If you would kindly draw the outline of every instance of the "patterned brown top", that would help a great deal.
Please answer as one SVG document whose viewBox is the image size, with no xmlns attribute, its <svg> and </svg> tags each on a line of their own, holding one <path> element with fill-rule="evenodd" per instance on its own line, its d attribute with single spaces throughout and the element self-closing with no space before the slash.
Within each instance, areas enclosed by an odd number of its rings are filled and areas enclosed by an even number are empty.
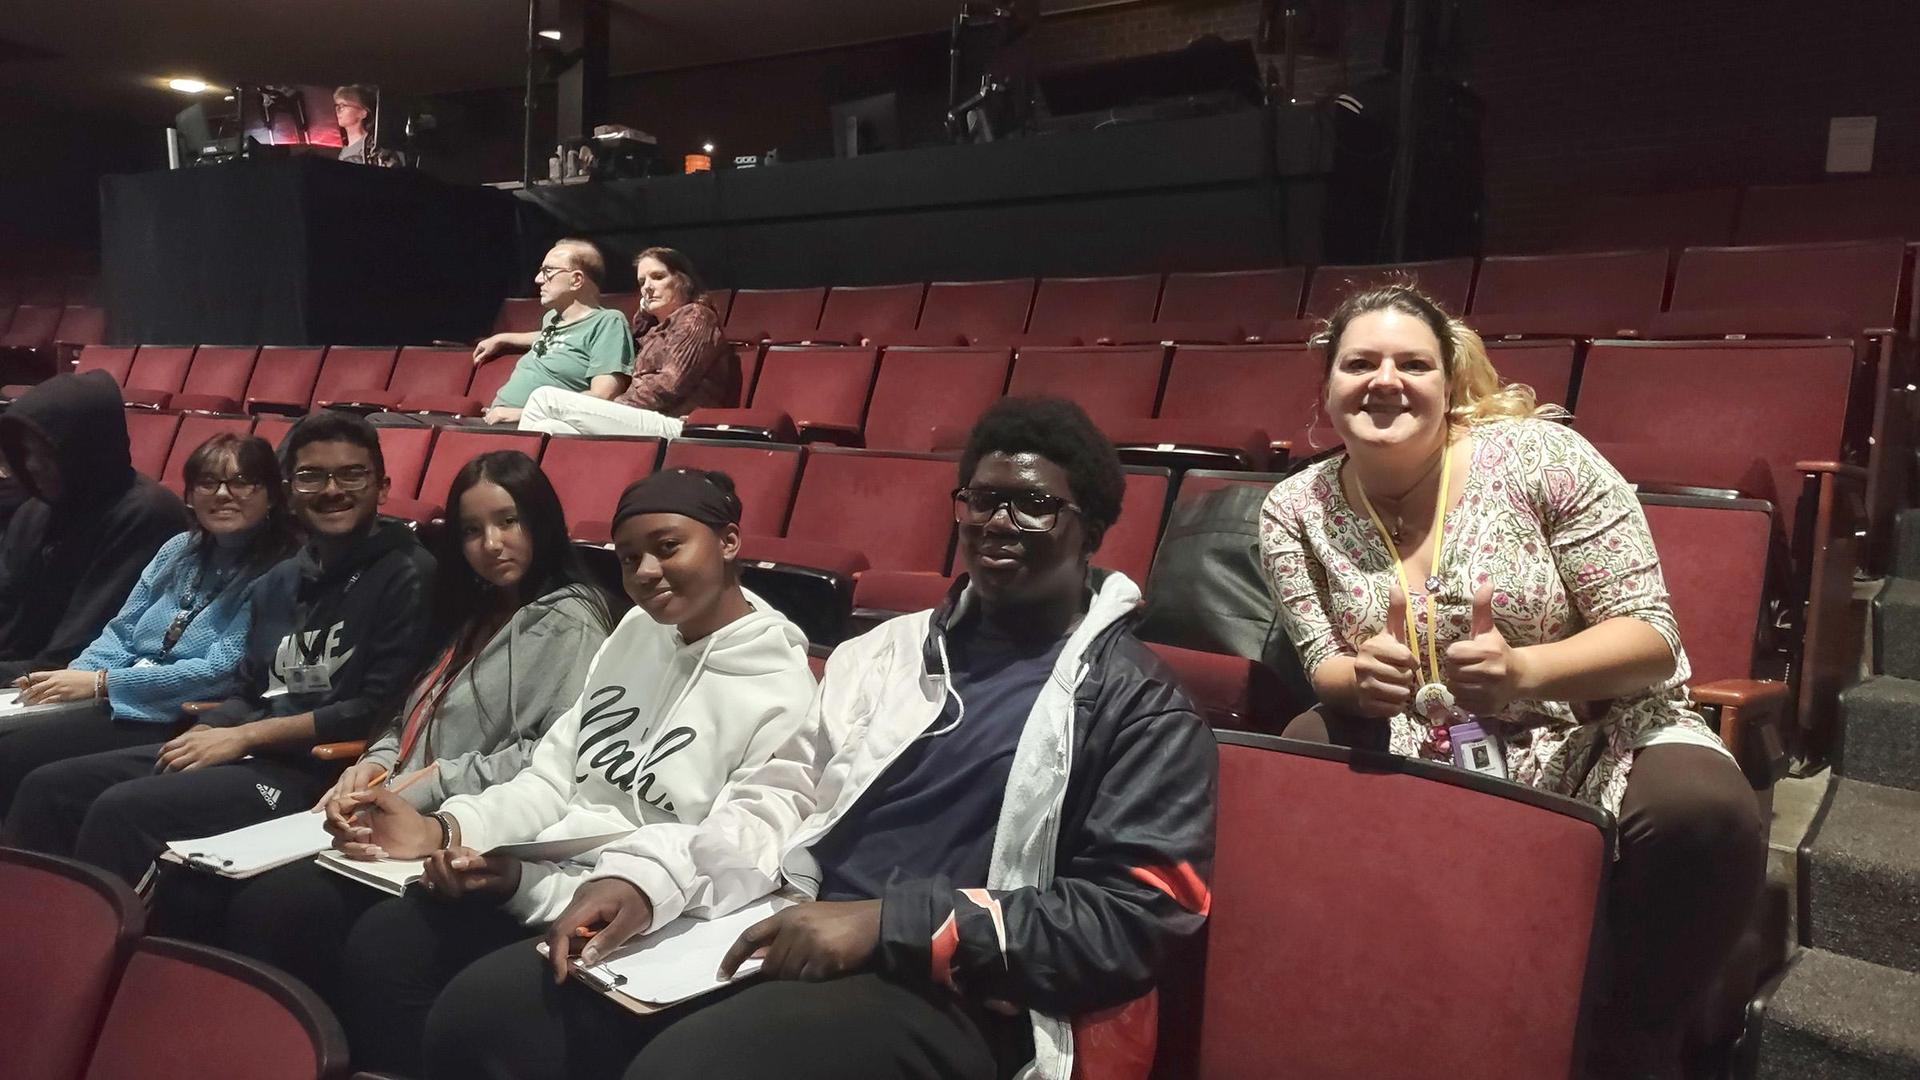
<svg viewBox="0 0 1920 1080">
<path fill-rule="evenodd" d="M 732 346 L 725 338 L 717 311 L 703 298 L 685 304 L 661 321 L 637 314 L 634 323 L 637 353 L 631 384 L 617 400 L 621 404 L 648 409 L 671 416 L 683 416 L 698 408 L 734 406 L 739 403 L 740 363 Z"/>
<path fill-rule="evenodd" d="M 1721 745 L 1691 705 L 1685 686 L 1690 674 L 1646 520 L 1631 487 L 1581 436 L 1561 424 L 1540 419 L 1487 421 L 1469 429 L 1474 446 L 1462 498 L 1446 518 L 1446 551 L 1437 625 L 1440 651 L 1469 635 L 1472 595 L 1481 583 L 1492 580 L 1495 624 L 1514 647 L 1564 639 L 1606 619 L 1628 615 L 1649 624 L 1665 639 L 1676 657 L 1675 672 L 1665 682 L 1637 695 L 1579 706 L 1565 701 L 1515 700 L 1502 715 L 1510 778 L 1522 783 L 1582 799 L 1618 813 L 1635 750 L 1665 742 Z M 1345 455 L 1338 455 L 1289 477 L 1274 488 L 1262 511 L 1260 551 L 1282 620 L 1308 673 L 1336 654 L 1351 655 L 1384 625 L 1390 587 L 1396 580 L 1391 556 L 1364 511 L 1349 505 L 1338 477 Z M 1390 719 L 1393 752 L 1444 760 L 1423 720 L 1404 714 Z M 1415 652 L 1424 650 L 1426 595 L 1408 597 L 1422 636 Z"/>
</svg>

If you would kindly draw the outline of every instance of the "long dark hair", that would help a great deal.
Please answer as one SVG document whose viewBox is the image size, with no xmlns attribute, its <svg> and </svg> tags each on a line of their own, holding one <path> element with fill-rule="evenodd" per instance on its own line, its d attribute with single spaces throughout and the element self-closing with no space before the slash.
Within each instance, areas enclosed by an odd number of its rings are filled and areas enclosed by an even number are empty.
<svg viewBox="0 0 1920 1080">
<path fill-rule="evenodd" d="M 529 456 L 517 449 L 484 452 L 467 463 L 454 477 L 446 497 L 447 526 L 435 538 L 439 570 L 435 577 L 435 640 L 458 643 L 491 605 L 493 587 L 478 575 L 466 560 L 459 514 L 461 501 L 468 491 L 482 482 L 497 484 L 513 499 L 523 528 L 532 541 L 532 560 L 517 590 L 520 605 L 570 586 L 597 609 L 603 627 L 612 627 L 610 600 L 586 567 L 570 540 L 561 501 L 545 474 Z"/>
<path fill-rule="evenodd" d="M 241 558 L 245 578 L 255 576 L 291 554 L 297 544 L 286 488 L 273 447 L 264 438 L 224 431 L 208 438 L 189 455 L 182 469 L 183 490 L 191 494 L 197 482 L 214 476 L 218 465 L 229 460 L 237 477 L 260 484 L 268 497 L 268 514 L 252 535 Z M 196 514 L 194 521 L 193 556 L 203 562 L 214 554 L 214 538 L 201 527 Z"/>
</svg>

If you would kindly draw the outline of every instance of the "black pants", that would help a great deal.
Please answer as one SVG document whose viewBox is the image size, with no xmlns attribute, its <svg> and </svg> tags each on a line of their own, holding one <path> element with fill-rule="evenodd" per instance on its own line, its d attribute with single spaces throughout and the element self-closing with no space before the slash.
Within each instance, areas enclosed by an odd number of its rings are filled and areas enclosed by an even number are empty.
<svg viewBox="0 0 1920 1080">
<path fill-rule="evenodd" d="M 150 743 L 165 736 L 167 725 L 114 719 L 107 704 L 89 701 L 77 703 L 51 712 L 0 721 L 0 821 L 8 817 L 18 786 L 30 772 L 43 765 L 70 758 Z"/>
<path fill-rule="evenodd" d="M 1592 1043 L 1599 1057 L 1596 1076 L 1681 1076 L 1686 1025 L 1735 948 L 1763 893 L 1767 837 L 1755 794 L 1734 762 L 1710 748 L 1675 743 L 1636 752 L 1618 817 L 1619 854 L 1608 900 L 1609 953 L 1607 982 Z M 1296 718 L 1284 731 L 1285 737 L 1383 750 L 1386 724 L 1314 711 Z"/>
<path fill-rule="evenodd" d="M 542 1080 L 621 1078 L 625 1080 L 839 1080 L 995 1080 L 1011 1076 L 1032 1056 L 1026 1017 L 1002 1017 L 969 1008 L 943 989 L 910 987 L 870 972 L 818 983 L 769 980 L 720 991 L 683 1006 L 643 1018 L 575 984 L 555 985 L 544 959 L 525 940 L 497 950 L 456 976 L 430 1012 L 424 1036 L 427 1078 Z"/>
<path fill-rule="evenodd" d="M 338 1011 L 346 996 L 342 988 L 343 953 L 352 927 L 371 909 L 392 898 L 384 892 L 323 868 L 309 859 L 276 869 L 237 885 L 223 907 L 222 932 L 213 943 L 273 965 L 301 980 Z M 156 919 L 169 909 L 167 881 L 154 901 Z M 204 910 L 206 902 L 188 903 Z M 175 933 L 163 924 L 163 933 Z"/>
<path fill-rule="evenodd" d="M 3 829 L 7 845 L 77 857 L 138 884 L 168 841 L 208 836 L 310 808 L 331 783 L 331 776 L 308 762 L 265 756 L 184 772 L 154 774 L 160 743 L 62 760 L 33 770 L 21 783 Z"/>
</svg>

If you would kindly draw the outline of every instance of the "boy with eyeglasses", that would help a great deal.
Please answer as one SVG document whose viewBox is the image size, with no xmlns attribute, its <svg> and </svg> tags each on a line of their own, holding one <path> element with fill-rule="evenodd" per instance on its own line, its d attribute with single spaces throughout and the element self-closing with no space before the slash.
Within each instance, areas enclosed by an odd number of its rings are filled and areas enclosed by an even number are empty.
<svg viewBox="0 0 1920 1080">
<path fill-rule="evenodd" d="M 1053 399 L 1006 399 L 979 419 L 962 457 L 954 510 L 966 572 L 939 609 L 900 617 L 842 645 L 829 659 L 809 729 L 782 753 L 794 764 L 789 798 L 762 800 L 754 827 L 714 828 L 683 841 L 697 851 L 735 849 L 729 874 L 673 873 L 639 845 L 611 844 L 547 936 L 551 962 L 522 942 L 482 958 L 442 992 L 425 1024 L 426 1077 L 465 1077 L 786 1080 L 1111 1076 L 1129 1051 L 1151 1056 L 1156 1012 L 1144 998 L 1204 924 L 1209 905 L 1217 762 L 1214 741 L 1188 697 L 1130 631 L 1142 596 L 1136 583 L 1088 564 L 1120 510 L 1125 477 L 1113 447 L 1076 405 Z M 715 917 L 738 906 L 743 881 L 786 886 L 811 898 L 748 928 L 718 965 L 724 978 L 751 955 L 764 957 L 758 980 L 643 1018 L 624 1015 L 579 986 L 555 986 L 579 926 L 597 930 L 583 952 L 588 962 L 683 911 Z"/>
<path fill-rule="evenodd" d="M 509 380 L 501 387 L 483 417 L 486 424 L 516 424 L 534 390 L 548 386 L 612 401 L 626 389 L 634 370 L 635 352 L 632 331 L 624 314 L 600 304 L 605 280 L 605 259 L 590 241 L 569 238 L 559 241 L 544 257 L 534 278 L 544 313 L 539 331 L 496 334 L 481 341 L 472 353 L 475 365 L 513 351 L 523 352 Z"/>
<path fill-rule="evenodd" d="M 433 562 L 407 527 L 376 517 L 389 486 L 375 430 L 360 417 L 328 411 L 305 417 L 286 437 L 281 452 L 293 513 L 307 536 L 304 548 L 263 575 L 253 588 L 253 623 L 238 676 L 239 694 L 200 714 L 192 728 L 171 741 L 71 759 L 37 768 L 22 781 L 4 829 L 6 844 L 82 858 L 138 883 L 168 840 L 211 835 L 311 807 L 338 769 L 310 756 L 313 745 L 368 738 L 372 725 L 396 709 L 433 645 L 428 606 Z"/>
</svg>

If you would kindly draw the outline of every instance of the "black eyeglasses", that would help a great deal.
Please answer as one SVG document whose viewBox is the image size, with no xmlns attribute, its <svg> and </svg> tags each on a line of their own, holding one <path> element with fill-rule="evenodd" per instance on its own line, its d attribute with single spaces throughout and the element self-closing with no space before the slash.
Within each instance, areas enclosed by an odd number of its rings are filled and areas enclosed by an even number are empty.
<svg viewBox="0 0 1920 1080">
<path fill-rule="evenodd" d="M 535 278 L 537 282 L 544 283 L 554 276 L 561 273 L 578 272 L 577 268 L 569 268 L 546 266 L 542 266 L 536 271 Z"/>
<path fill-rule="evenodd" d="M 341 491 L 350 493 L 364 490 L 372 483 L 374 476 L 372 469 L 365 466 L 348 466 L 340 469 L 330 470 L 313 467 L 297 469 L 291 475 L 292 490 L 304 494 L 315 494 L 325 490 L 331 480 Z"/>
<path fill-rule="evenodd" d="M 191 486 L 192 492 L 198 495 L 209 497 L 216 495 L 223 486 L 233 498 L 243 500 L 249 498 L 263 487 L 262 481 L 239 477 L 227 478 L 199 478 Z M 319 482 L 324 488 L 325 480 L 324 476 Z"/>
<path fill-rule="evenodd" d="M 1016 491 L 960 487 L 953 492 L 955 521 L 959 524 L 979 526 L 987 524 L 1003 508 L 1007 510 L 1010 522 L 1019 531 L 1040 533 L 1049 532 L 1057 525 L 1059 514 L 1063 511 L 1081 512 L 1081 508 L 1064 498 L 1040 492 L 1022 490 Z"/>
</svg>

